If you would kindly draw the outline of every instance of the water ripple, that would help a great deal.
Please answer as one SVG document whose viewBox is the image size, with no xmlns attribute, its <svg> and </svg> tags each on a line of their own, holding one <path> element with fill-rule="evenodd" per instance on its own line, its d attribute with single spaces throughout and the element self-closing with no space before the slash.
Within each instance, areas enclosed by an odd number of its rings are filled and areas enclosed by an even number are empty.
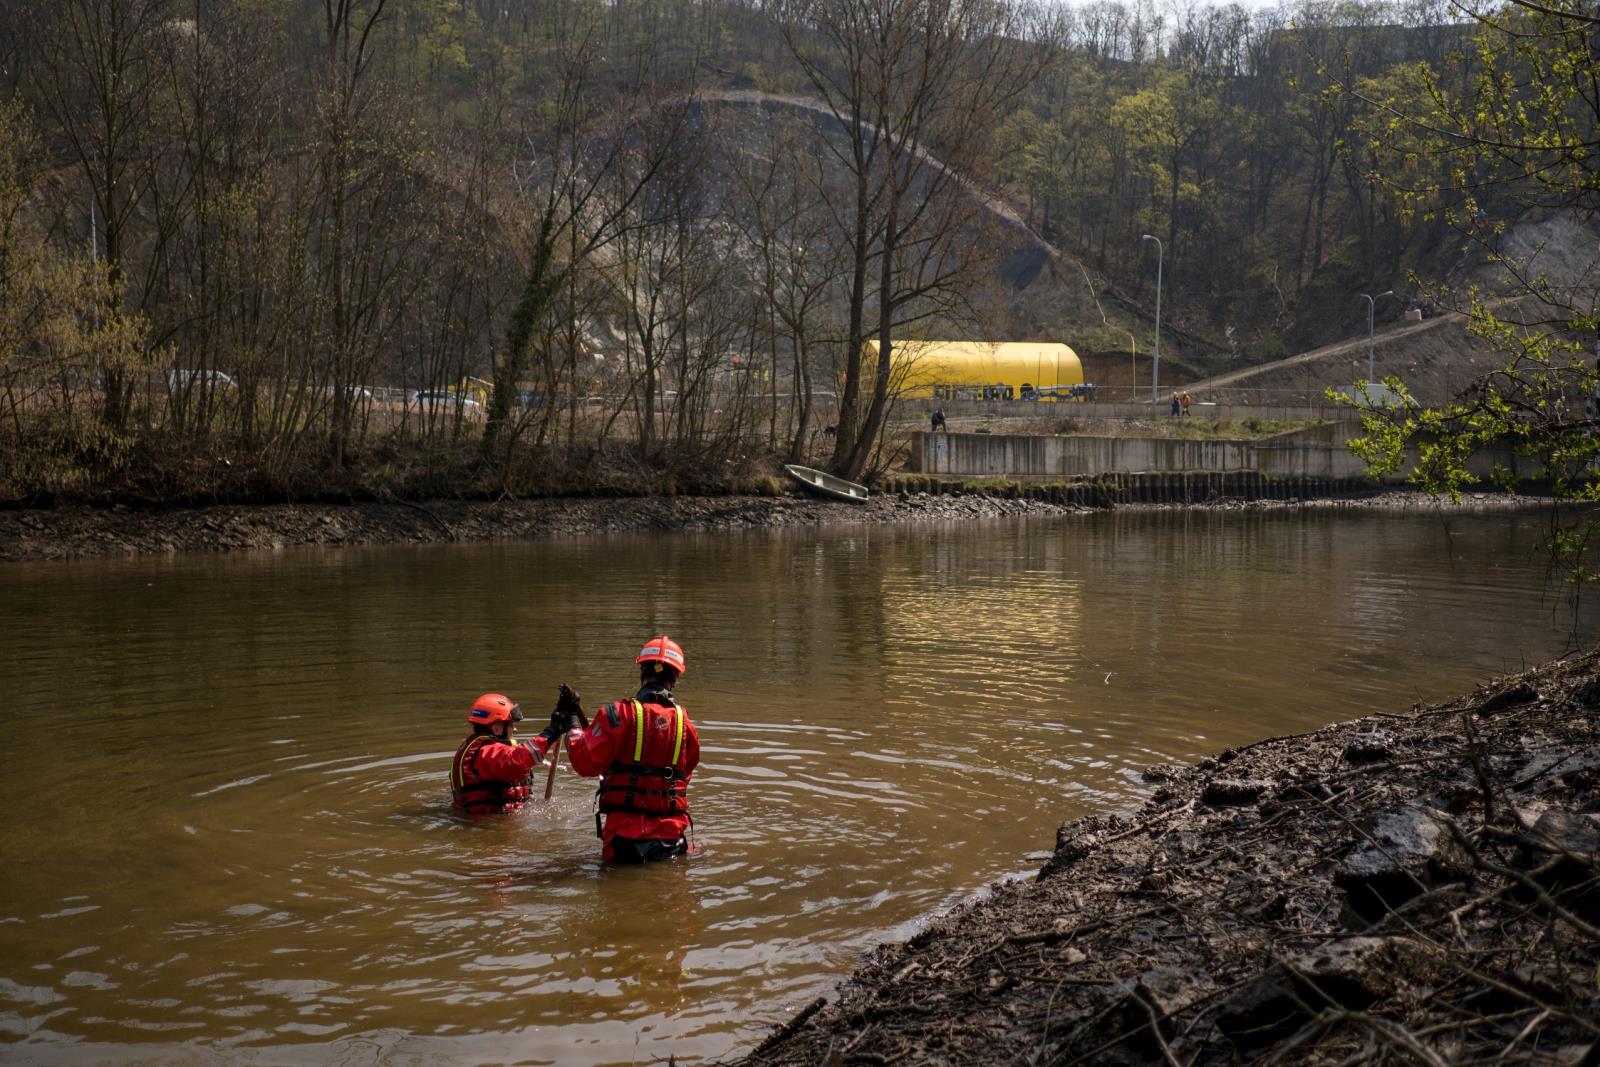
<svg viewBox="0 0 1600 1067">
<path fill-rule="evenodd" d="M 49 819 L 14 819 L 1 832 L 10 867 L 0 893 L 0 1038 L 43 1064 L 157 1059 L 166 1062 L 589 1062 L 722 1056 L 851 966 L 864 951 L 1037 861 L 1063 819 L 1138 802 L 1143 767 L 1453 692 L 1488 674 L 1561 651 L 1571 622 L 1541 597 L 1538 565 L 1520 550 L 1538 535 L 1507 515 L 1462 520 L 1238 516 L 1115 516 L 1061 522 L 308 553 L 0 568 L 0 663 L 8 664 L 7 763 L 0 798 L 14 813 L 56 796 Z M 538 706 L 564 678 L 598 701 L 630 691 L 631 652 L 645 632 L 684 634 L 692 665 L 682 689 L 705 744 L 693 787 L 698 858 L 648 870 L 602 868 L 590 812 L 594 787 L 561 762 L 554 801 L 499 819 L 466 819 L 449 809 L 446 772 L 471 696 L 494 688 Z M 82 796 L 51 789 L 59 680 L 70 675 L 106 741 L 86 753 Z"/>
</svg>

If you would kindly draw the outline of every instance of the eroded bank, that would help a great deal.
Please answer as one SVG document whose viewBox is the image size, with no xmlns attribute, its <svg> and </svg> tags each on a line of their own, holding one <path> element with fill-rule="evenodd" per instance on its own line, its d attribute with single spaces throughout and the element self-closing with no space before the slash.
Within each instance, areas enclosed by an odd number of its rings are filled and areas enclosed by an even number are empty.
<svg viewBox="0 0 1600 1067">
<path fill-rule="evenodd" d="M 833 1003 L 815 1002 L 755 1049 L 746 1064 L 1029 1063 L 1400 1063 L 1499 1062 L 1593 1064 L 1600 1052 L 1600 653 L 1592 652 L 1499 680 L 1453 701 L 1231 749 L 1186 769 L 1154 768 L 1145 775 L 1154 792 L 1139 810 L 1080 819 L 1062 826 L 1053 855 L 1035 880 L 998 885 L 990 897 L 931 924 L 907 943 L 883 948 L 842 987 Z"/>
<path fill-rule="evenodd" d="M 1549 506 L 1540 498 L 1471 493 L 1455 506 L 1420 493 L 1396 491 L 1314 499 L 1285 494 L 1235 495 L 1226 484 L 1203 495 L 1199 481 L 1173 487 L 1116 485 L 1070 492 L 1049 486 L 932 484 L 901 480 L 893 491 L 878 493 L 865 505 L 828 502 L 800 496 L 557 498 L 491 501 L 451 500 L 210 506 L 175 508 L 65 506 L 46 509 L 0 510 L 0 562 L 267 550 L 306 546 L 508 542 L 607 534 L 856 525 L 1062 515 L 1122 507 L 1198 507 L 1232 509 L 1288 507 L 1473 510 Z"/>
</svg>

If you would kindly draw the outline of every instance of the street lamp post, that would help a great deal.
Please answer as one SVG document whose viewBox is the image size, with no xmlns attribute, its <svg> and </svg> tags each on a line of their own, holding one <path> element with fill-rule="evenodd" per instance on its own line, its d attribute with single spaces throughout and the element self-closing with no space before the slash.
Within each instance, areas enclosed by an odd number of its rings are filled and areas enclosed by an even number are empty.
<svg viewBox="0 0 1600 1067">
<path fill-rule="evenodd" d="M 1164 256 L 1164 246 L 1159 238 L 1149 234 L 1142 234 L 1140 240 L 1156 242 L 1158 249 L 1158 270 L 1155 327 L 1155 341 L 1153 353 L 1152 376 L 1152 407 L 1159 407 L 1159 363 L 1162 271 Z"/>
<path fill-rule="evenodd" d="M 1368 318 L 1369 334 L 1368 357 L 1368 373 L 1367 382 L 1369 387 L 1373 381 L 1374 369 L 1374 316 L 1375 300 L 1394 295 L 1393 291 L 1391 290 L 1375 295 L 1357 294 L 1368 301 Z"/>
</svg>

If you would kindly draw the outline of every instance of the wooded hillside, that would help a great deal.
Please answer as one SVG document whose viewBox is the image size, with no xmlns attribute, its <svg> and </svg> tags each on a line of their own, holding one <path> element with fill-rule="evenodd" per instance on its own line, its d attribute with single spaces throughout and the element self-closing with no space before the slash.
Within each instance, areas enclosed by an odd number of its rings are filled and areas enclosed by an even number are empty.
<svg viewBox="0 0 1600 1067">
<path fill-rule="evenodd" d="M 1523 210 L 1515 183 L 1464 194 L 1448 180 L 1463 161 L 1407 135 L 1395 116 L 1474 89 L 1476 23 L 1446 3 L 1306 3 L 1270 9 L 1099 3 L 1062 8 L 969 0 L 631 0 L 67 0 L 0 7 L 0 498 L 127 494 L 159 500 L 314 492 L 486 492 L 717 484 L 759 470 L 774 453 L 859 475 L 883 461 L 878 436 L 894 401 L 886 367 L 859 366 L 866 338 L 1047 335 L 1088 353 L 1150 348 L 1160 239 L 1164 355 L 1199 371 L 1231 370 L 1357 331 L 1366 317 L 1356 292 L 1415 294 L 1407 273 L 1438 278 L 1461 255 L 1463 216 L 1481 231 Z"/>
</svg>

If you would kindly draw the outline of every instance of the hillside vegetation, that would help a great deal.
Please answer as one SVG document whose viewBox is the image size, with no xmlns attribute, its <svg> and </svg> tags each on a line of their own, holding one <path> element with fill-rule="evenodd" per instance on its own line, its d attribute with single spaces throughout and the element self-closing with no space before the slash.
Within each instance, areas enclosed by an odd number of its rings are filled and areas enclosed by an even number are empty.
<svg viewBox="0 0 1600 1067">
<path fill-rule="evenodd" d="M 304 495 L 483 495 L 733 486 L 785 456 L 861 476 L 884 462 L 879 434 L 894 400 L 886 366 L 861 365 L 862 341 L 935 335 L 1060 339 L 1100 360 L 1152 348 L 1159 238 L 1163 358 L 1186 377 L 1234 371 L 1361 330 L 1366 308 L 1353 294 L 1396 290 L 1378 318 L 1395 318 L 1421 282 L 1463 270 L 1463 218 L 1479 236 L 1526 211 L 1518 182 L 1462 191 L 1462 159 L 1406 141 L 1394 115 L 1434 105 L 1441 90 L 1467 97 L 1489 60 L 1471 53 L 1477 23 L 1437 3 L 1302 3 L 1273 9 L 1108 3 L 1059 8 L 1009 2 L 452 0 L 65 0 L 0 9 L 0 499 L 240 500 Z"/>
</svg>

